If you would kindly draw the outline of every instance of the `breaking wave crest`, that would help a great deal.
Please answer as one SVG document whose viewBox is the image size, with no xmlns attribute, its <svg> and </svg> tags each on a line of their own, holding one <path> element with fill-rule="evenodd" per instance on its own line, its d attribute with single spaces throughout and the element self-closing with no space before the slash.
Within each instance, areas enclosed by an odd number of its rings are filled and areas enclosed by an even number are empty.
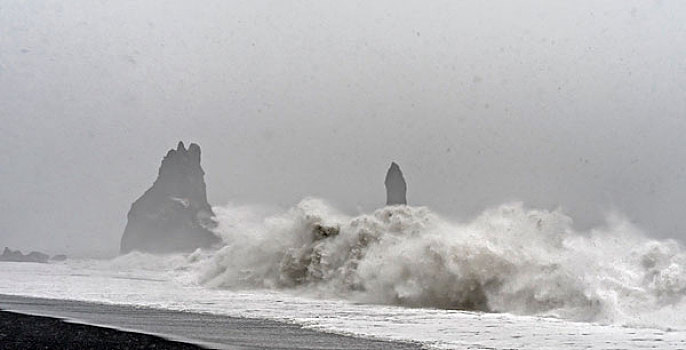
<svg viewBox="0 0 686 350">
<path fill-rule="evenodd" d="M 609 216 L 605 225 L 583 232 L 572 229 L 572 219 L 559 211 L 529 209 L 520 203 L 507 204 L 487 210 L 469 223 L 456 223 L 441 217 L 424 207 L 398 206 L 383 207 L 370 214 L 353 217 L 342 214 L 321 200 L 309 198 L 286 212 L 271 214 L 254 207 L 215 207 L 219 224 L 217 231 L 226 243 L 224 247 L 206 259 L 198 270 L 200 282 L 210 287 L 225 288 L 281 288 L 318 295 L 343 297 L 354 301 L 404 306 L 496 312 L 559 317 L 572 320 L 671 327 L 684 323 L 678 315 L 686 311 L 682 300 L 686 290 L 686 254 L 677 242 L 650 240 L 621 216 Z"/>
</svg>

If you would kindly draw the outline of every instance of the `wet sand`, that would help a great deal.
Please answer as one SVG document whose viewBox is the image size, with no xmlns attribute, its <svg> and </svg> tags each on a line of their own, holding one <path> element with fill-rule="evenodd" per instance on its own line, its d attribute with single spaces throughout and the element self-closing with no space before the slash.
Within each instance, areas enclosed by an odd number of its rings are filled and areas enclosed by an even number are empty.
<svg viewBox="0 0 686 350">
<path fill-rule="evenodd" d="M 380 341 L 320 332 L 296 325 L 264 319 L 239 318 L 218 315 L 94 303 L 0 295 L 0 326 L 0 349 L 88 349 L 193 349 L 199 347 L 218 349 L 422 349 L 418 344 Z M 43 317 L 22 316 L 13 312 Z M 20 341 L 23 346 L 13 347 Z"/>
<path fill-rule="evenodd" d="M 6 350 L 45 349 L 63 350 L 80 349 L 111 349 L 115 350 L 142 349 L 195 350 L 203 349 L 196 345 L 168 340 L 161 337 L 145 334 L 121 331 L 109 328 L 79 324 L 69 323 L 57 318 L 27 315 L 13 312 L 0 311 L 0 348 Z"/>
</svg>

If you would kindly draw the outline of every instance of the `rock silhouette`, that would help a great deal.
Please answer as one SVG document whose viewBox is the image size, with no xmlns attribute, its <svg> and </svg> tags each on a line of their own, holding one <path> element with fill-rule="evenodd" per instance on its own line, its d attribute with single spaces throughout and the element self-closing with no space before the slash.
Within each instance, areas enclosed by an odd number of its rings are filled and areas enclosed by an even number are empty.
<svg viewBox="0 0 686 350">
<path fill-rule="evenodd" d="M 3 252 L 0 256 L 0 261 L 17 262 L 26 262 L 47 263 L 49 259 L 49 255 L 39 252 L 33 251 L 26 255 L 22 254 L 20 250 L 13 251 L 7 247 L 5 247 Z"/>
<path fill-rule="evenodd" d="M 176 150 L 171 149 L 163 159 L 158 176 L 152 187 L 133 203 L 128 214 L 128 221 L 121 242 L 120 252 L 124 254 L 134 250 L 153 253 L 187 252 L 200 248 L 207 248 L 221 240 L 209 230 L 217 225 L 213 218 L 214 214 L 207 200 L 204 172 L 200 164 L 201 152 L 199 145 L 193 143 L 186 149 L 183 142 L 179 142 Z"/>
<path fill-rule="evenodd" d="M 387 198 L 386 205 L 407 205 L 406 194 L 407 186 L 404 178 L 402 172 L 399 167 L 394 161 L 392 163 L 386 174 L 385 183 Z"/>
</svg>

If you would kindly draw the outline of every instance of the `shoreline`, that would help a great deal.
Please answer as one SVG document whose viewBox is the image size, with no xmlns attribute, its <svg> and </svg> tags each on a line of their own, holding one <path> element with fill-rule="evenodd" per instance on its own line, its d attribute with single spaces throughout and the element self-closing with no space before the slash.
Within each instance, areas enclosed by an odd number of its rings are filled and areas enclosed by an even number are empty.
<svg viewBox="0 0 686 350">
<path fill-rule="evenodd" d="M 53 349 L 57 350 L 78 349 L 114 349 L 118 350 L 141 349 L 198 350 L 205 348 L 194 344 L 175 341 L 159 336 L 79 323 L 73 323 L 64 319 L 0 310 L 0 348 L 9 350 L 20 349 Z"/>
<path fill-rule="evenodd" d="M 215 349 L 380 349 L 422 349 L 421 344 L 385 341 L 323 332 L 305 328 L 299 325 L 265 319 L 242 318 L 203 313 L 199 313 L 151 308 L 56 299 L 50 299 L 0 294 L 0 314 L 15 313 L 33 317 L 40 321 L 40 317 L 62 323 L 53 323 L 54 329 L 61 327 L 68 337 L 74 334 L 74 326 L 93 327 L 86 329 L 86 334 L 96 334 L 104 329 L 121 333 L 119 336 L 143 336 L 142 341 L 150 337 L 155 337 L 161 341 L 168 341 L 172 344 L 184 344 L 196 349 L 204 348 Z M 29 333 L 39 331 L 29 321 L 20 331 Z M 0 336 L 0 348 L 4 345 Z"/>
</svg>

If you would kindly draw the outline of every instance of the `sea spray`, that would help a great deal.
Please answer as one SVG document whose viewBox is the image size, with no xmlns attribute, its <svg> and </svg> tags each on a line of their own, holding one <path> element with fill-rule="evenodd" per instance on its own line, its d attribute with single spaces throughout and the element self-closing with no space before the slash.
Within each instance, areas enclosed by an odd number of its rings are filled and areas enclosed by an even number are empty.
<svg viewBox="0 0 686 350">
<path fill-rule="evenodd" d="M 572 320 L 630 324 L 668 324 L 676 318 L 675 310 L 684 310 L 682 297 L 686 292 L 686 256 L 678 242 L 650 240 L 620 215 L 611 215 L 603 226 L 580 232 L 573 229 L 572 219 L 559 210 L 539 210 L 526 208 L 522 203 L 505 204 L 485 211 L 469 223 L 456 223 L 441 217 L 425 207 L 387 206 L 369 214 L 352 217 L 343 214 L 320 199 L 308 198 L 283 213 L 264 212 L 255 207 L 217 207 L 218 232 L 227 245 L 197 266 L 198 279 L 204 286 L 220 288 L 276 288 L 333 297 L 341 297 L 360 302 L 434 308 L 498 312 L 559 317 Z"/>
</svg>

